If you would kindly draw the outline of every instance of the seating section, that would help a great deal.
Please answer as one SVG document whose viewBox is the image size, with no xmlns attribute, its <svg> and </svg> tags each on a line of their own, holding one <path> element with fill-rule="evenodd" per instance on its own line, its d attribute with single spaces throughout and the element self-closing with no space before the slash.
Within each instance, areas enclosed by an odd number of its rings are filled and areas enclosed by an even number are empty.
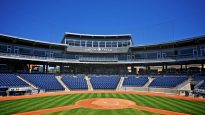
<svg viewBox="0 0 205 115">
<path fill-rule="evenodd" d="M 172 77 L 168 76 L 166 77 L 159 77 L 153 80 L 149 86 L 149 87 L 162 88 L 171 88 L 175 87 L 183 82 L 189 78 L 185 77 L 176 77 L 170 76 Z"/>
<path fill-rule="evenodd" d="M 205 75 L 197 75 L 192 77 L 192 81 L 200 81 L 205 80 Z"/>
<path fill-rule="evenodd" d="M 115 75 L 107 76 L 102 75 L 100 76 L 92 76 L 90 80 L 93 87 L 93 89 L 111 89 L 109 90 L 113 89 L 112 90 L 116 89 L 117 86 L 120 80 L 120 77 L 116 77 Z"/>
<path fill-rule="evenodd" d="M 205 89 L 205 82 L 203 82 L 199 87 L 198 85 L 198 89 Z"/>
<path fill-rule="evenodd" d="M 139 78 L 135 77 L 127 77 L 124 79 L 123 86 L 134 87 L 141 87 L 145 85 L 148 81 L 148 77 L 137 77 Z"/>
<path fill-rule="evenodd" d="M 31 83 L 37 87 L 41 89 L 45 89 L 45 91 L 51 91 L 64 90 L 64 89 L 61 85 L 57 80 L 58 79 L 56 79 L 54 74 L 21 74 L 20 76 Z"/>
<path fill-rule="evenodd" d="M 30 86 L 18 78 L 16 74 L 1 73 L 0 74 L 0 87 L 25 87 Z"/>
<path fill-rule="evenodd" d="M 64 75 L 61 79 L 70 90 L 79 90 L 79 89 L 83 90 L 87 90 L 88 89 L 87 82 L 84 78 L 84 76 L 82 75 L 72 76 L 74 75 Z"/>
</svg>

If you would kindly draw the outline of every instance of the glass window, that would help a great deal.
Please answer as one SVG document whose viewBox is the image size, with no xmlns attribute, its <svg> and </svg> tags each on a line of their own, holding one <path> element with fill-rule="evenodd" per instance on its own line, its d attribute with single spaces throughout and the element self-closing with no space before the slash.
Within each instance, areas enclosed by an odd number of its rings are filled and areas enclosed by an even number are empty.
<svg viewBox="0 0 205 115">
<path fill-rule="evenodd" d="M 69 40 L 68 42 L 69 46 L 74 46 L 74 41 L 73 40 Z"/>
<path fill-rule="evenodd" d="M 93 47 L 98 47 L 98 41 L 93 41 Z"/>
<path fill-rule="evenodd" d="M 117 42 L 112 42 L 112 47 L 117 47 Z"/>
<path fill-rule="evenodd" d="M 151 53 L 147 53 L 147 57 L 148 59 L 157 58 L 157 53 L 155 52 Z"/>
<path fill-rule="evenodd" d="M 118 42 L 118 47 L 122 47 L 123 46 L 122 42 Z"/>
<path fill-rule="evenodd" d="M 127 45 L 130 46 L 130 41 L 129 42 L 128 40 Z"/>
<path fill-rule="evenodd" d="M 2 52 L 6 53 L 7 51 L 7 46 L 2 44 L 0 44 L 0 52 Z"/>
<path fill-rule="evenodd" d="M 75 46 L 80 46 L 80 42 L 81 41 L 77 40 L 75 42 L 74 40 Z"/>
<path fill-rule="evenodd" d="M 180 50 L 180 54 L 183 55 L 187 55 L 191 54 L 192 56 L 193 52 L 193 49 L 192 48 L 190 49 L 184 49 Z"/>
<path fill-rule="evenodd" d="M 99 46 L 101 47 L 105 47 L 105 42 L 101 41 L 100 43 L 99 41 Z"/>
<path fill-rule="evenodd" d="M 123 43 L 123 47 L 124 47 L 128 46 L 128 42 L 126 41 L 124 42 Z"/>
<path fill-rule="evenodd" d="M 86 41 L 81 41 L 81 46 L 85 47 L 86 45 Z"/>
<path fill-rule="evenodd" d="M 200 48 L 200 52 L 201 56 L 205 56 L 205 46 L 201 46 Z"/>
<path fill-rule="evenodd" d="M 66 40 L 66 44 L 69 44 L 68 40 Z"/>
<path fill-rule="evenodd" d="M 106 43 L 106 47 L 111 47 L 112 45 L 110 41 L 107 41 Z"/>
<path fill-rule="evenodd" d="M 87 41 L 87 47 L 92 47 L 92 41 Z"/>
<path fill-rule="evenodd" d="M 23 48 L 19 48 L 19 54 L 26 55 L 30 55 L 32 50 L 32 49 Z"/>
</svg>

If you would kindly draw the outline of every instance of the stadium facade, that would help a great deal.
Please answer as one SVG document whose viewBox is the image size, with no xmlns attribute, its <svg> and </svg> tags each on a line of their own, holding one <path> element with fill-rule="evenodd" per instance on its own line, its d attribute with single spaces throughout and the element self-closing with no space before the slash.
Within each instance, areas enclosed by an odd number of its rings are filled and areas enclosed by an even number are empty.
<svg viewBox="0 0 205 115">
<path fill-rule="evenodd" d="M 148 45 L 136 46 L 134 45 L 130 34 L 108 35 L 97 35 L 87 34 L 69 33 L 65 33 L 61 43 L 55 43 L 45 42 L 28 39 L 12 36 L 0 34 L 0 72 L 3 73 L 7 72 L 14 73 L 20 73 L 20 79 L 25 80 L 25 82 L 34 88 L 38 89 L 38 84 L 32 83 L 33 81 L 28 79 L 26 74 L 21 73 L 48 73 L 71 74 L 80 75 L 79 78 L 83 77 L 82 74 L 88 77 L 92 77 L 94 75 L 113 75 L 115 84 L 110 86 L 107 84 L 101 88 L 95 84 L 97 80 L 93 77 L 87 84 L 85 80 L 80 78 L 80 82 L 86 84 L 79 87 L 76 89 L 89 89 L 89 87 L 96 89 L 109 89 L 109 88 L 113 89 L 128 85 L 120 78 L 115 78 L 114 75 L 117 75 L 121 77 L 125 77 L 129 75 L 148 75 L 152 77 L 158 75 L 185 75 L 189 76 L 178 81 L 178 85 L 187 80 L 191 76 L 204 73 L 205 53 L 205 36 L 190 38 L 177 41 Z M 144 85 L 151 86 L 155 86 L 156 83 L 147 84 L 150 79 L 146 78 L 142 78 L 142 84 L 136 87 L 143 87 Z M 204 76 L 200 82 L 193 82 L 194 85 L 198 84 L 198 86 L 204 83 Z M 57 89 L 63 89 L 67 86 L 62 87 L 56 84 Z M 88 86 L 89 82 L 91 82 L 92 86 Z M 177 85 L 173 85 L 168 87 L 176 87 Z M 49 71 L 52 67 L 54 71 Z M 191 89 L 195 89 L 193 85 Z M 103 76 L 102 79 L 100 81 L 104 80 Z M 127 81 L 129 85 L 129 80 L 127 80 Z M 67 84 L 73 84 L 71 82 Z M 63 84 L 66 85 L 65 81 Z M 167 88 L 166 86 L 162 88 Z"/>
</svg>

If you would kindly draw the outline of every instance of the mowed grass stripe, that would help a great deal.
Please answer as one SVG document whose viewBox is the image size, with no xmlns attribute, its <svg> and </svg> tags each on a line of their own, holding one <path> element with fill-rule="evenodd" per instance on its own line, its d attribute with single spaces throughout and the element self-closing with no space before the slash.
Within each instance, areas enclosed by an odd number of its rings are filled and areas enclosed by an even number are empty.
<svg viewBox="0 0 205 115">
<path fill-rule="evenodd" d="M 31 108 L 33 106 L 38 104 L 42 101 L 47 101 L 48 99 L 49 98 L 51 99 L 55 98 L 53 97 L 48 97 L 48 98 L 44 98 L 40 98 L 37 100 L 38 99 L 30 100 L 26 99 L 23 103 L 17 103 L 19 104 L 8 106 L 10 107 L 6 109 L 2 108 L 5 110 L 1 111 L 1 114 L 11 114 L 19 112 L 25 112 L 26 107 L 27 108 Z"/>
<path fill-rule="evenodd" d="M 39 106 L 36 107 L 42 109 L 41 105 L 42 107 L 42 104 L 44 109 L 45 108 L 49 108 L 57 106 L 61 106 L 63 101 L 67 101 L 65 100 L 69 97 L 71 97 L 71 95 L 67 95 L 62 97 L 60 95 L 59 97 L 54 99 L 55 100 L 50 100 L 49 104 L 45 104 L 43 106 L 43 103 L 41 104 L 39 104 Z"/>
<path fill-rule="evenodd" d="M 56 100 L 61 98 L 61 96 L 56 96 L 54 97 L 49 97 L 49 99 L 44 98 L 43 100 L 39 99 L 40 100 L 36 100 L 36 102 L 30 103 L 29 102 L 26 104 L 19 107 L 15 110 L 15 113 L 19 112 L 23 112 L 35 110 L 46 108 L 46 107 L 44 106 L 49 105 Z"/>
<path fill-rule="evenodd" d="M 128 99 L 133 101 L 138 105 L 146 105 L 144 104 L 148 102 L 147 101 L 143 99 L 139 98 L 139 96 L 138 95 L 130 94 L 132 95 L 126 94 L 126 97 L 128 97 Z"/>
<path fill-rule="evenodd" d="M 28 108 L 23 107 L 25 108 L 21 107 L 23 108 L 17 108 L 19 109 L 15 112 L 21 111 L 22 112 L 36 110 L 40 109 L 49 108 L 45 106 L 49 106 L 53 107 L 51 106 L 53 102 L 63 97 L 59 96 L 57 96 L 52 98 L 46 100 L 42 100 L 39 102 L 34 104 L 24 105 Z"/>
<path fill-rule="evenodd" d="M 154 102 L 152 103 L 157 103 L 155 104 L 160 106 L 154 106 L 154 108 L 156 108 L 168 110 L 181 112 L 182 111 L 186 109 L 184 109 L 169 101 L 168 102 L 162 99 L 161 99 L 154 97 L 149 98 L 151 97 L 144 97 L 150 101 Z"/>
<path fill-rule="evenodd" d="M 205 103 L 203 102 L 187 101 L 183 100 L 178 100 L 174 99 L 164 98 L 162 96 L 163 100 L 169 101 L 173 101 L 171 102 L 176 103 L 184 104 L 186 106 L 190 107 L 191 110 L 193 107 L 199 109 L 205 109 Z M 191 106 L 188 105 L 193 105 Z"/>
<path fill-rule="evenodd" d="M 155 113 L 145 112 L 147 111 L 142 111 L 134 109 L 130 109 L 130 108 L 125 109 L 109 110 L 97 110 L 93 109 L 81 108 L 77 108 L 79 109 L 75 109 L 64 111 L 52 113 L 45 114 L 48 115 L 79 115 L 83 114 L 84 115 L 159 115 Z"/>
<path fill-rule="evenodd" d="M 170 104 L 175 107 L 171 107 L 175 110 L 174 111 L 186 113 L 197 114 L 205 114 L 204 108 L 205 110 L 205 104 L 204 106 L 199 108 L 198 106 L 196 107 L 195 105 L 197 104 L 193 103 L 183 103 L 184 101 L 181 102 L 180 100 L 176 100 L 172 99 L 166 100 L 166 98 L 159 100 L 159 98 L 157 98 L 157 100 L 162 101 L 166 104 Z M 171 108 L 166 108 L 169 109 Z"/>
<path fill-rule="evenodd" d="M 148 106 L 149 104 L 149 107 L 152 107 L 156 104 L 152 102 L 153 101 L 147 100 L 145 97 L 147 96 L 134 95 L 135 94 L 130 95 L 128 94 L 127 96 L 132 98 L 138 105 L 144 106 Z M 160 105 L 155 105 L 158 106 Z"/>
<path fill-rule="evenodd" d="M 43 109 L 47 108 L 44 106 L 50 105 L 48 106 L 51 107 L 53 107 L 64 106 L 62 102 L 61 104 L 61 102 L 57 103 L 54 102 L 58 101 L 55 99 L 58 98 L 64 98 L 64 100 L 61 100 L 63 103 L 64 101 L 66 97 L 67 99 L 68 97 L 68 100 L 73 97 L 75 97 L 75 95 L 64 95 L 60 96 L 52 96 L 52 97 L 50 96 L 46 98 L 38 98 L 38 100 L 36 99 L 32 101 L 31 101 L 27 99 L 27 102 L 25 104 L 23 103 L 22 102 L 20 106 L 14 105 L 14 107 L 12 106 L 11 105 L 10 110 L 11 111 L 6 112 L 7 115 L 8 113 L 9 112 L 9 114 L 14 113 L 24 112 L 34 110 Z M 56 103 L 54 104 L 51 103 Z M 54 106 L 50 106 L 51 105 L 52 105 Z M 14 108 L 16 109 L 11 109 Z M 3 112 L 2 114 L 4 114 Z"/>
<path fill-rule="evenodd" d="M 118 98 L 130 100 L 134 101 L 137 105 L 152 107 L 162 109 L 170 110 L 194 114 L 205 114 L 205 103 L 199 102 L 186 101 L 186 100 L 173 99 L 162 97 L 157 97 L 147 96 L 132 94 L 113 94 L 109 93 L 97 94 L 90 94 L 86 93 L 84 94 L 79 94 L 61 95 L 55 96 L 41 97 L 29 99 L 24 99 L 8 101 L 4 101 L 0 102 L 0 110 L 2 115 L 7 114 L 23 112 L 27 111 L 53 107 L 64 106 L 75 103 L 77 101 L 82 99 L 93 98 Z M 119 111 L 113 111 L 110 113 L 115 114 L 119 113 L 117 112 Z M 143 111 L 139 113 L 143 114 Z M 94 111 L 93 114 L 95 113 Z"/>
</svg>

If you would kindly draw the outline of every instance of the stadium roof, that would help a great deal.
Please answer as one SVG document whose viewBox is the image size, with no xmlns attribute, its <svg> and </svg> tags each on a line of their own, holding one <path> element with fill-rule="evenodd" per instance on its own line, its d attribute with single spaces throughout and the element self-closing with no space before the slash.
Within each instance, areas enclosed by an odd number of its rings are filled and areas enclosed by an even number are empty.
<svg viewBox="0 0 205 115">
<path fill-rule="evenodd" d="M 194 43 L 200 43 L 198 44 L 203 43 L 205 43 L 205 35 L 201 36 L 194 37 L 188 38 L 187 38 L 179 40 L 164 42 L 154 44 L 140 45 L 135 46 L 137 45 L 135 45 L 130 47 L 135 49 L 140 48 L 138 49 L 142 48 L 146 49 L 147 48 L 159 48 L 169 46 L 167 47 L 172 46 L 178 46 L 182 45 L 180 46 L 184 45 L 185 46 L 189 44 L 190 45 L 192 45 Z"/>
<path fill-rule="evenodd" d="M 1 42 L 3 40 L 7 40 L 5 39 L 9 40 L 8 39 L 17 41 L 21 42 L 34 43 L 32 44 L 36 43 L 34 44 L 48 45 L 56 46 L 60 47 L 63 46 L 61 47 L 66 47 L 66 45 L 65 44 L 55 43 L 47 42 L 43 41 L 35 40 L 24 38 L 13 36 L 2 34 L 0 34 Z"/>
<path fill-rule="evenodd" d="M 83 37 L 98 38 L 131 38 L 131 34 L 119 34 L 107 35 L 103 35 L 89 34 L 83 34 L 77 33 L 65 32 L 64 38 L 65 37 L 71 37 L 69 36 L 74 37 Z"/>
</svg>

